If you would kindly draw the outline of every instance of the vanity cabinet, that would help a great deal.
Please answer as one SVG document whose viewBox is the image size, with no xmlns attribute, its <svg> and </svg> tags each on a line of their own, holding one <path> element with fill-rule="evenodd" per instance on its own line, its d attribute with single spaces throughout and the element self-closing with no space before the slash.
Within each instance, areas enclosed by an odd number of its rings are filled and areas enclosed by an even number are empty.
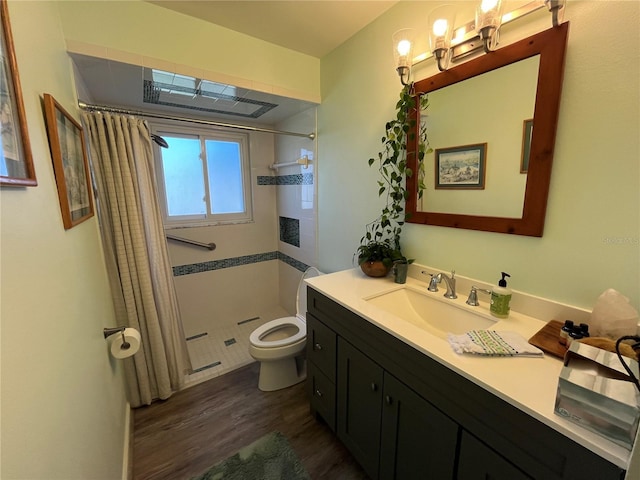
<svg viewBox="0 0 640 480">
<path fill-rule="evenodd" d="M 420 478 L 453 479 L 458 433 L 458 425 L 436 410 L 426 401 L 345 340 L 338 337 L 337 390 L 337 434 L 372 479 L 383 478 L 395 479 Z"/>
<path fill-rule="evenodd" d="M 372 479 L 399 479 L 422 478 L 468 480 L 491 478 L 497 480 L 539 479 L 544 480 L 622 480 L 626 472 L 402 341 L 313 289 L 309 286 L 307 319 L 308 389 L 312 411 L 326 421 Z M 330 388 L 323 387 L 323 380 Z"/>
</svg>

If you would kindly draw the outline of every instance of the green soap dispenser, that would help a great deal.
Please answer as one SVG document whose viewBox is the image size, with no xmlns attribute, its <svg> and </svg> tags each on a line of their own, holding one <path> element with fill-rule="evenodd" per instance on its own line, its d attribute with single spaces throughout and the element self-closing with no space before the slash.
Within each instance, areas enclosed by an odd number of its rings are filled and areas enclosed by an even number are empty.
<svg viewBox="0 0 640 480">
<path fill-rule="evenodd" d="M 498 286 L 493 288 L 491 293 L 490 308 L 490 313 L 494 316 L 500 318 L 507 318 L 510 311 L 510 303 L 512 296 L 512 290 L 507 287 L 507 282 L 505 278 L 511 276 L 505 272 L 501 272 L 503 278 L 498 282 Z"/>
</svg>

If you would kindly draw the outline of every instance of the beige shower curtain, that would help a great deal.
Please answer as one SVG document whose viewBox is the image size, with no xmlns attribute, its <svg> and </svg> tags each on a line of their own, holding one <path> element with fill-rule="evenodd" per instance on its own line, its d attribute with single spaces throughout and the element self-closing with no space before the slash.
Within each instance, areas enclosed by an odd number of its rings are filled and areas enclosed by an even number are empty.
<svg viewBox="0 0 640 480">
<path fill-rule="evenodd" d="M 172 278 L 172 274 L 156 191 L 153 155 L 148 126 L 144 120 L 127 116 L 96 112 L 83 112 L 83 119 L 89 140 L 90 154 L 96 188 L 97 207 L 109 279 L 119 326 L 134 327 L 140 331 L 142 338 L 141 350 L 132 357 L 123 361 L 130 402 L 133 407 L 150 404 L 154 399 L 166 399 L 183 384 L 185 376 L 191 368 Z"/>
</svg>

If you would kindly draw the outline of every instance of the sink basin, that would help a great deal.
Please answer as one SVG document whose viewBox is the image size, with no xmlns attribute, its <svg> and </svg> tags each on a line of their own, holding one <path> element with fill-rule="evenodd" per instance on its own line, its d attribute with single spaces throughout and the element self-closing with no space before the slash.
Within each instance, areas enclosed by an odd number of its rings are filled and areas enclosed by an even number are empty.
<svg viewBox="0 0 640 480">
<path fill-rule="evenodd" d="M 407 286 L 395 290 L 366 298 L 365 299 L 368 303 L 400 318 L 416 326 L 442 338 L 446 338 L 447 333 L 460 334 L 472 330 L 493 328 L 497 320 L 481 311 L 475 312 L 471 310 L 478 307 L 467 306 L 463 301 L 443 298 L 441 293 L 423 291 Z"/>
</svg>

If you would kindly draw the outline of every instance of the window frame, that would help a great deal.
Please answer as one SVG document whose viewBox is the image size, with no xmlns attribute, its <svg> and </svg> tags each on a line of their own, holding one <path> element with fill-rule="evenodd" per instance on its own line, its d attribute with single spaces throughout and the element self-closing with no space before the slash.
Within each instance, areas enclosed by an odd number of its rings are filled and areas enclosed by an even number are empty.
<svg viewBox="0 0 640 480">
<path fill-rule="evenodd" d="M 205 215 L 191 215 L 169 216 L 167 201 L 165 177 L 162 159 L 162 148 L 153 141 L 153 148 L 154 163 L 156 171 L 155 175 L 164 228 L 167 230 L 177 228 L 212 226 L 253 223 L 253 195 L 251 177 L 250 138 L 249 134 L 222 128 L 177 125 L 170 122 L 154 122 L 149 124 L 151 133 L 164 137 L 171 137 L 198 138 L 200 142 L 200 157 L 203 175 L 206 210 Z M 209 177 L 205 143 L 206 140 L 234 142 L 238 144 L 240 149 L 240 156 L 244 211 L 237 213 L 215 214 L 210 213 L 211 209 Z"/>
</svg>

